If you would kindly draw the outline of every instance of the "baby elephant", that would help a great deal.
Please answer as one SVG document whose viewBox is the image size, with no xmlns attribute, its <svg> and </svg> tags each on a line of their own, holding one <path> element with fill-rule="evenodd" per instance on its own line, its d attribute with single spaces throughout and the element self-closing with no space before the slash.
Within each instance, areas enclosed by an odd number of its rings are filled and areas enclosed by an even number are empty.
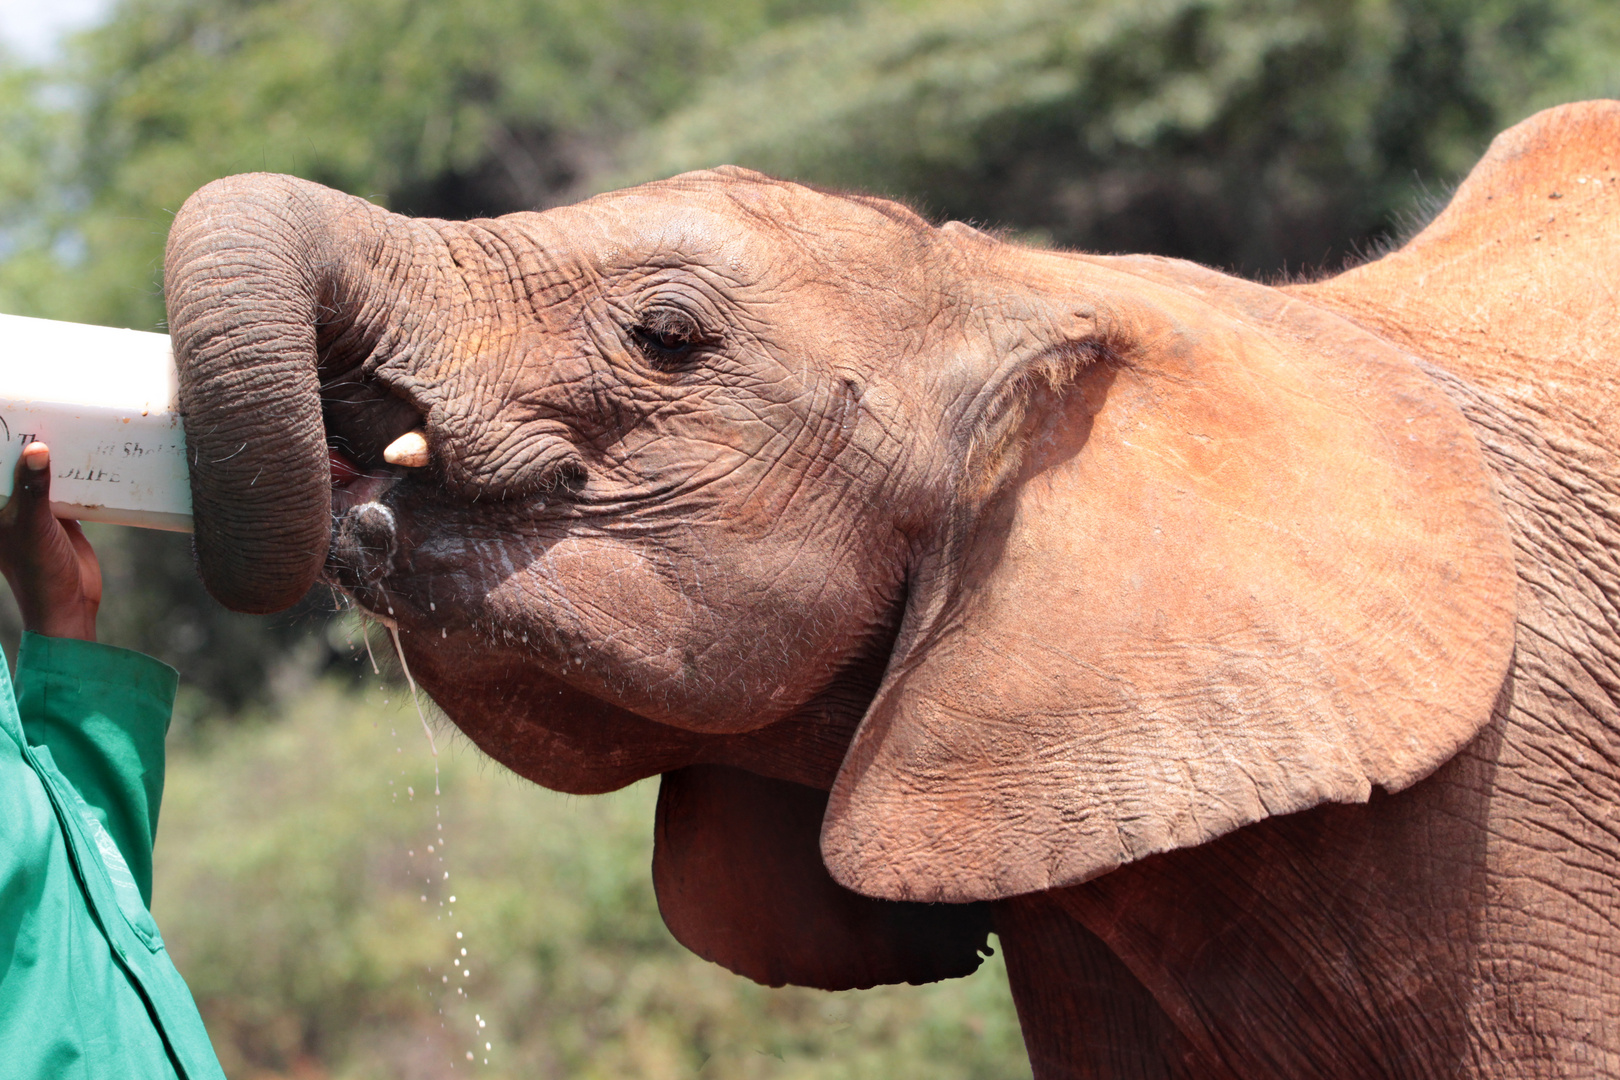
<svg viewBox="0 0 1620 1080">
<path fill-rule="evenodd" d="M 837 988 L 963 976 L 998 933 L 1036 1077 L 1532 1077 L 1620 1075 L 1620 318 L 1620 102 L 1548 110 L 1500 136 L 1439 219 L 1403 249 L 1329 280 L 1270 288 L 1175 260 L 1029 250 L 877 199 L 818 191 L 732 168 L 685 175 L 548 211 L 466 222 L 413 219 L 289 176 L 231 176 L 195 193 L 173 222 L 165 283 L 190 448 L 199 567 L 214 596 L 238 611 L 278 611 L 325 578 L 396 629 L 418 679 L 473 742 L 521 775 L 562 792 L 597 793 L 662 773 L 653 873 L 665 922 L 688 948 L 759 982 Z"/>
</svg>

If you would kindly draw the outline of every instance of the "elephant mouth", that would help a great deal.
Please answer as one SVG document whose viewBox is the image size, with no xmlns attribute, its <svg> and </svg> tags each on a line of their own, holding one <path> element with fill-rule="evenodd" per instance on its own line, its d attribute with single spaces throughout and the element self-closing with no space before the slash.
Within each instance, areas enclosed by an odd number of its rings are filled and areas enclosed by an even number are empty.
<svg viewBox="0 0 1620 1080">
<path fill-rule="evenodd" d="M 335 519 L 340 518 L 356 506 L 378 499 L 399 480 L 400 471 L 394 467 L 368 468 L 358 464 L 338 447 L 328 446 L 332 492 L 332 512 Z"/>
<path fill-rule="evenodd" d="M 338 447 L 329 447 L 332 488 L 332 532 L 323 574 L 327 582 L 352 593 L 365 590 L 389 575 L 398 551 L 398 530 L 394 512 L 381 500 L 400 479 L 400 470 L 396 468 L 366 469 L 356 463 Z"/>
</svg>

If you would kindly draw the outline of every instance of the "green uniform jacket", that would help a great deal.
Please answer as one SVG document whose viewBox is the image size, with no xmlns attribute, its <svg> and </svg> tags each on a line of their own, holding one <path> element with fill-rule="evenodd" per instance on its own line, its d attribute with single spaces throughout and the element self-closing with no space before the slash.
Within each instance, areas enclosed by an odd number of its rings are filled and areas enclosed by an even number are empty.
<svg viewBox="0 0 1620 1080">
<path fill-rule="evenodd" d="M 18 658 L 16 699 L 0 662 L 0 1077 L 60 1080 L 175 1078 L 207 1080 L 224 1077 L 189 991 L 173 965 L 148 910 L 151 885 L 151 853 L 164 777 L 164 743 L 178 677 L 171 668 L 141 654 L 88 642 L 25 634 Z"/>
</svg>

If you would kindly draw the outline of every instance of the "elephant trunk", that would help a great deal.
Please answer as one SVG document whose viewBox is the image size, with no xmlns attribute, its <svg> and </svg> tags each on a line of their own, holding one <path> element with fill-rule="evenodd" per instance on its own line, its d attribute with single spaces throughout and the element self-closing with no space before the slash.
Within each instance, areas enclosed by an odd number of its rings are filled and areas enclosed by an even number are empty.
<svg viewBox="0 0 1620 1080">
<path fill-rule="evenodd" d="M 165 288 L 191 472 L 196 554 L 205 585 L 216 599 L 233 610 L 267 614 L 294 605 L 318 578 L 327 555 L 331 525 L 331 470 L 322 412 L 319 350 L 336 335 L 348 336 L 367 271 L 344 263 L 343 251 L 375 251 L 387 213 L 359 199 L 284 175 L 248 174 L 216 181 L 193 194 L 175 217 L 165 257 Z"/>
</svg>

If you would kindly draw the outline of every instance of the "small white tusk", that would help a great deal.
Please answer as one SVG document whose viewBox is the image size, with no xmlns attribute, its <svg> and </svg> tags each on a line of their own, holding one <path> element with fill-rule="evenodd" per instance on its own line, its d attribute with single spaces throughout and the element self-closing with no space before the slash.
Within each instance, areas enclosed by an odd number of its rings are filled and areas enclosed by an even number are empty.
<svg viewBox="0 0 1620 1080">
<path fill-rule="evenodd" d="M 425 467 L 429 462 L 429 452 L 427 440 L 421 431 L 413 430 L 399 437 L 386 447 L 383 454 L 384 460 L 389 464 L 412 468 Z"/>
</svg>

